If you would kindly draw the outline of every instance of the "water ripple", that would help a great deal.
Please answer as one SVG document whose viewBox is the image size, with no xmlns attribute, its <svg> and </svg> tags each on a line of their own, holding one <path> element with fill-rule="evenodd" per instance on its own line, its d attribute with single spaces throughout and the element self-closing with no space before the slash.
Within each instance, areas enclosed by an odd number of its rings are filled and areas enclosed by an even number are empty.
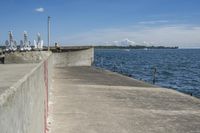
<svg viewBox="0 0 200 133">
<path fill-rule="evenodd" d="M 199 98 L 200 98 L 200 49 L 194 49 L 162 50 L 130 50 L 129 52 L 122 50 L 105 50 L 95 49 L 95 66 L 99 67 L 120 73 L 137 79 L 152 83 L 152 77 L 153 71 L 155 67 L 157 68 L 156 79 L 156 84 L 160 86 L 174 89 L 180 91 L 184 93 L 191 94 Z"/>
</svg>

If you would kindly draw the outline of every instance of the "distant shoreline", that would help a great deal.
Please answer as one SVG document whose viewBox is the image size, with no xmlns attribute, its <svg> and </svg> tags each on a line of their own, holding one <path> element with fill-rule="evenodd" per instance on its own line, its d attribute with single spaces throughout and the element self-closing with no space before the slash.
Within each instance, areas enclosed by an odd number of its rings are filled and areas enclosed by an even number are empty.
<svg viewBox="0 0 200 133">
<path fill-rule="evenodd" d="M 151 49 L 179 49 L 179 47 L 177 46 L 172 47 L 162 46 L 148 46 L 136 45 L 134 46 L 93 46 L 94 48 L 101 49 L 142 49 L 146 50 Z M 5 46 L 0 46 L 0 51 L 6 48 L 5 47 Z"/>
<path fill-rule="evenodd" d="M 179 47 L 177 46 L 173 47 L 159 46 L 143 46 L 138 45 L 134 46 L 94 46 L 94 48 L 103 49 L 179 49 Z"/>
</svg>

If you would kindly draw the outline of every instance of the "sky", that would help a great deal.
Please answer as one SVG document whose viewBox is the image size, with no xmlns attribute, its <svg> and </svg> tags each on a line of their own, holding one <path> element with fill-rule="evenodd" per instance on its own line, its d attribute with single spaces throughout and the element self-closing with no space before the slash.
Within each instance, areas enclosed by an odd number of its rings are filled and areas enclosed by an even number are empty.
<svg viewBox="0 0 200 133">
<path fill-rule="evenodd" d="M 28 31 L 29 38 L 32 42 L 36 37 L 37 33 L 40 32 L 45 43 L 47 42 L 47 17 L 51 15 L 51 42 L 52 46 L 56 41 L 62 45 L 97 45 L 108 44 L 114 42 L 119 42 L 125 40 L 129 40 L 138 44 L 153 45 L 176 46 L 183 48 L 200 48 L 200 0 L 0 0 L 0 16 L 1 20 L 0 27 L 0 43 L 3 45 L 8 35 L 8 31 L 13 31 L 14 37 L 18 43 L 23 37 L 23 32 Z"/>
</svg>

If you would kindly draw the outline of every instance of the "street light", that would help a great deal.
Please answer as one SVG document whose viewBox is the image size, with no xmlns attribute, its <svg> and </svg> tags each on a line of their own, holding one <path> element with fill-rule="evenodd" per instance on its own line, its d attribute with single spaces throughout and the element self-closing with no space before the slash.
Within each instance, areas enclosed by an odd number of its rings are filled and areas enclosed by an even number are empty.
<svg viewBox="0 0 200 133">
<path fill-rule="evenodd" d="M 50 49 L 50 21 L 51 17 L 49 15 L 48 17 L 48 52 Z"/>
</svg>

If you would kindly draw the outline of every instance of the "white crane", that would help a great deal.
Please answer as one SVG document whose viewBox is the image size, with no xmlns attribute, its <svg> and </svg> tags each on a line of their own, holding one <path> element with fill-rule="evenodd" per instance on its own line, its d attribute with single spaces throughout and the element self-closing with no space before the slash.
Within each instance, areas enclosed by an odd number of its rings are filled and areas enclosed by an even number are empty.
<svg viewBox="0 0 200 133">
<path fill-rule="evenodd" d="M 26 31 L 25 30 L 23 36 L 24 34 L 24 40 L 22 41 L 21 39 L 20 44 L 20 51 L 31 51 L 31 49 L 32 49 L 30 45 L 32 44 L 30 43 L 32 42 L 28 41 L 28 35 Z"/>
<path fill-rule="evenodd" d="M 37 40 L 38 41 L 34 40 L 34 46 L 35 50 L 42 50 L 43 48 L 43 39 L 42 41 L 41 36 L 39 32 L 37 35 Z"/>
<path fill-rule="evenodd" d="M 12 31 L 9 31 L 9 40 L 6 40 L 5 44 L 6 48 L 6 51 L 16 51 L 17 49 L 17 43 L 13 38 L 13 36 Z"/>
</svg>

